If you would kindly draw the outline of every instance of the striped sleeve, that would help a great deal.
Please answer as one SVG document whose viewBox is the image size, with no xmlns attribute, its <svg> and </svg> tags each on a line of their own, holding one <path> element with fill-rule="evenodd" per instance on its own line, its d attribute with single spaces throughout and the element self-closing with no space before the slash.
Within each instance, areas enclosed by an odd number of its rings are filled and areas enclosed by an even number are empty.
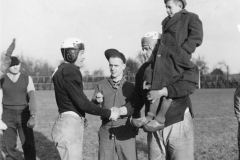
<svg viewBox="0 0 240 160">
<path fill-rule="evenodd" d="M 234 97 L 234 106 L 235 116 L 238 118 L 240 118 L 240 85 L 239 85 L 235 92 Z"/>
</svg>

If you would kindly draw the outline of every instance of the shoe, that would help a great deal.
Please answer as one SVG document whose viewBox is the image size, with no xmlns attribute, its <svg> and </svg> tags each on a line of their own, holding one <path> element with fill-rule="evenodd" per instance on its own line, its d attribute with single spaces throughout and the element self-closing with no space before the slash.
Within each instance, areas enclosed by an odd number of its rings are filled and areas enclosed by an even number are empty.
<svg viewBox="0 0 240 160">
<path fill-rule="evenodd" d="M 140 118 L 134 119 L 133 117 L 132 122 L 132 123 L 135 127 L 139 128 L 144 125 L 148 123 L 149 121 L 146 117 L 142 117 Z"/>
<path fill-rule="evenodd" d="M 159 130 L 164 129 L 165 125 L 164 123 L 159 123 L 159 122 L 155 120 L 150 120 L 152 121 L 148 121 L 150 122 L 144 125 L 143 126 L 143 130 L 146 132 L 155 132 Z"/>
</svg>

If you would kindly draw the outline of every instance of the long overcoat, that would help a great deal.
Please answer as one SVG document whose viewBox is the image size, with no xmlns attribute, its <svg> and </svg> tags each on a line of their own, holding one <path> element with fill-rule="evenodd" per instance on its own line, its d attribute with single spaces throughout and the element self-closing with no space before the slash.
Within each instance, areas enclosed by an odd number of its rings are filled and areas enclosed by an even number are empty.
<svg viewBox="0 0 240 160">
<path fill-rule="evenodd" d="M 158 50 L 155 54 L 154 59 L 154 66 L 152 86 L 152 90 L 158 90 L 163 88 L 174 82 L 176 78 L 182 75 L 186 70 L 193 69 L 194 67 L 193 63 L 190 60 L 192 55 L 191 54 L 195 51 L 196 47 L 200 46 L 202 42 L 203 36 L 203 32 L 202 23 L 197 14 L 189 12 L 184 9 L 179 12 L 175 14 L 172 18 L 166 17 L 162 22 L 162 34 L 160 44 Z"/>
</svg>

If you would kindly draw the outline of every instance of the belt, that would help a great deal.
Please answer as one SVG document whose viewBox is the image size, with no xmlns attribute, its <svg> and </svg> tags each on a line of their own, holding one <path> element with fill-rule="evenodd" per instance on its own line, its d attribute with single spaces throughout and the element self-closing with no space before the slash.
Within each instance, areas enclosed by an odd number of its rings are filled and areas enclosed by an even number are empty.
<svg viewBox="0 0 240 160">
<path fill-rule="evenodd" d="M 71 115 L 84 119 L 84 117 L 81 117 L 76 113 L 72 111 L 67 111 L 60 114 L 61 115 Z"/>
</svg>

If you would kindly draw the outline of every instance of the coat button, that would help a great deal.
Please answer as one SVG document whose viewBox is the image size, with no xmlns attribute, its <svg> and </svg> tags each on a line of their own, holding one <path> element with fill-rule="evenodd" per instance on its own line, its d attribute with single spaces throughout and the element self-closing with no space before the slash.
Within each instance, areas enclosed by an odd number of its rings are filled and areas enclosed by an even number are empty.
<svg viewBox="0 0 240 160">
<path fill-rule="evenodd" d="M 164 46 L 163 42 L 162 44 L 161 42 L 161 46 Z"/>
<path fill-rule="evenodd" d="M 175 42 L 170 43 L 173 45 L 171 46 L 175 46 Z"/>
<path fill-rule="evenodd" d="M 156 54 L 158 55 L 156 56 L 160 58 L 162 56 L 160 54 Z"/>
<path fill-rule="evenodd" d="M 172 31 L 175 33 L 178 31 L 176 30 Z"/>
</svg>

